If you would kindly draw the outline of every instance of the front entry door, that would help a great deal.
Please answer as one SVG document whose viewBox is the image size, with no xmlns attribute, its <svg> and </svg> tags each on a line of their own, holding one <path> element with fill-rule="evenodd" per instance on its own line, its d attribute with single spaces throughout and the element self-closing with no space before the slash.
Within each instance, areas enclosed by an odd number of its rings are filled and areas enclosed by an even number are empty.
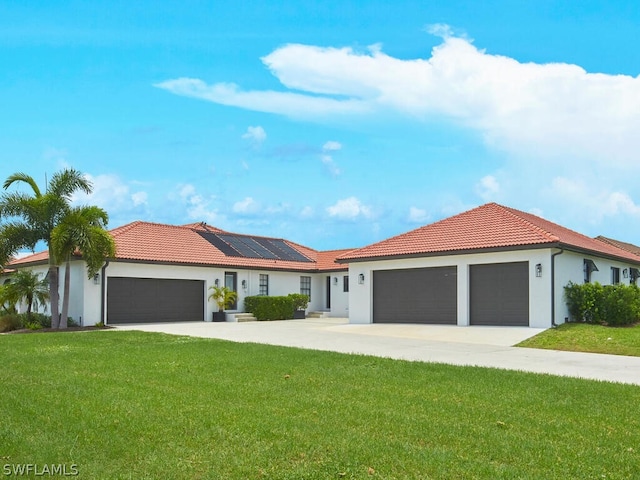
<svg viewBox="0 0 640 480">
<path fill-rule="evenodd" d="M 326 280 L 326 308 L 328 311 L 331 307 L 331 277 L 327 275 Z"/>
<path fill-rule="evenodd" d="M 234 292 L 237 292 L 237 272 L 225 272 L 225 286 Z M 232 306 L 231 306 L 230 310 L 237 310 L 237 297 L 236 300 Z"/>
</svg>

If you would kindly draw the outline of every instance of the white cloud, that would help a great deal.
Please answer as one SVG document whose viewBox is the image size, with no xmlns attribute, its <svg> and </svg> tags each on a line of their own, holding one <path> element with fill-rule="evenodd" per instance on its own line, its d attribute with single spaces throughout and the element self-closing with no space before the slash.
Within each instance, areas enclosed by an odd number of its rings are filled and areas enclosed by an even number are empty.
<svg viewBox="0 0 640 480">
<path fill-rule="evenodd" d="M 232 208 L 232 211 L 237 214 L 246 215 L 252 215 L 256 213 L 260 210 L 260 205 L 251 197 L 247 197 L 242 200 L 235 203 Z"/>
<path fill-rule="evenodd" d="M 202 99 L 225 105 L 238 107 L 256 111 L 281 114 L 293 117 L 310 118 L 349 113 L 365 113 L 370 110 L 364 103 L 356 99 L 338 100 L 328 98 L 314 97 L 296 93 L 268 91 L 241 91 L 237 85 L 224 83 L 208 85 L 200 79 L 184 78 L 179 78 L 159 83 L 153 86 L 167 90 L 175 94 Z"/>
<path fill-rule="evenodd" d="M 327 141 L 323 146 L 323 151 L 326 152 L 336 151 L 341 150 L 342 146 L 340 142 L 334 141 Z"/>
<path fill-rule="evenodd" d="M 315 212 L 313 208 L 309 206 L 304 206 L 300 212 L 300 217 L 303 219 L 309 219 L 313 217 Z"/>
<path fill-rule="evenodd" d="M 145 205 L 147 204 L 148 196 L 146 192 L 136 192 L 131 195 L 131 199 L 134 206 Z"/>
<path fill-rule="evenodd" d="M 182 184 L 177 186 L 177 193 L 185 207 L 188 219 L 199 221 L 204 221 L 210 224 L 214 225 L 224 220 L 224 216 L 220 215 L 217 208 L 211 206 L 216 197 L 206 198 L 197 193 L 196 188 L 190 184 Z"/>
<path fill-rule="evenodd" d="M 342 149 L 341 143 L 334 141 L 327 141 L 322 148 L 323 153 L 320 157 L 323 164 L 328 172 L 331 176 L 336 177 L 342 173 L 340 168 L 336 164 L 333 159 L 333 156 L 329 153 L 338 151 Z"/>
<path fill-rule="evenodd" d="M 242 135 L 242 138 L 250 140 L 254 145 L 258 146 L 262 144 L 266 139 L 267 135 L 263 127 L 259 126 L 249 126 L 246 133 Z"/>
<path fill-rule="evenodd" d="M 552 182 L 549 194 L 561 201 L 565 206 L 563 213 L 568 216 L 572 215 L 576 218 L 585 218 L 585 211 L 592 224 L 600 224 L 604 219 L 624 216 L 634 217 L 635 221 L 640 220 L 640 207 L 628 193 L 607 188 L 603 186 L 598 186 L 597 182 L 580 179 L 571 179 L 564 177 L 555 177 Z"/>
<path fill-rule="evenodd" d="M 329 215 L 329 216 L 341 219 L 352 220 L 359 218 L 372 218 L 372 212 L 370 207 L 362 204 L 360 200 L 353 196 L 345 199 L 338 200 L 335 204 L 326 209 Z"/>
<path fill-rule="evenodd" d="M 408 221 L 412 223 L 425 223 L 429 220 L 429 216 L 426 210 L 422 209 L 412 206 L 409 210 Z"/>
<path fill-rule="evenodd" d="M 339 176 L 341 172 L 340 168 L 336 165 L 331 155 L 321 155 L 321 161 L 326 168 L 329 174 L 334 177 Z"/>
<path fill-rule="evenodd" d="M 132 192 L 130 184 L 126 183 L 116 175 L 106 174 L 94 176 L 86 173 L 85 176 L 93 185 L 93 190 L 91 194 L 78 193 L 71 198 L 74 204 L 90 204 L 98 206 L 106 210 L 110 216 L 114 216 L 124 212 L 130 211 L 138 207 L 146 205 L 147 201 L 147 193 L 144 191 L 138 191 Z"/>
<path fill-rule="evenodd" d="M 477 194 L 486 202 L 495 200 L 496 195 L 500 192 L 500 185 L 495 177 L 491 175 L 486 175 L 477 184 L 475 189 Z"/>
<path fill-rule="evenodd" d="M 200 98 L 225 105 L 304 118 L 315 118 L 339 115 L 369 115 L 392 110 L 418 118 L 442 116 L 480 133 L 488 145 L 513 153 L 538 159 L 577 156 L 612 165 L 636 166 L 640 143 L 640 77 L 591 73 L 576 65 L 559 63 L 541 64 L 520 62 L 512 58 L 488 53 L 474 46 L 469 39 L 455 37 L 447 25 L 430 26 L 430 32 L 442 36 L 443 42 L 432 50 L 430 57 L 407 60 L 385 55 L 377 45 L 365 51 L 289 43 L 261 59 L 285 88 L 295 91 L 243 91 L 233 84 L 221 83 L 209 85 L 198 79 L 178 78 L 155 85 L 176 94 Z"/>
</svg>

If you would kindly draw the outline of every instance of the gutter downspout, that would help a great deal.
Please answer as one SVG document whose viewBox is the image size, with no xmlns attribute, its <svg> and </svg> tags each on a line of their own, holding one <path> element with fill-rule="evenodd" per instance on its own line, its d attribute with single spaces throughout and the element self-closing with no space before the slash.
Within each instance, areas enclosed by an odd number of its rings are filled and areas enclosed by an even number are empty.
<svg viewBox="0 0 640 480">
<path fill-rule="evenodd" d="M 106 278 L 105 271 L 109 264 L 109 260 L 107 259 L 104 265 L 101 270 L 101 280 L 102 278 L 101 287 L 101 307 L 100 320 L 104 326 L 106 324 L 105 319 L 105 304 L 106 282 Z"/>
<path fill-rule="evenodd" d="M 552 327 L 556 327 L 557 325 L 555 321 L 555 257 L 564 253 L 563 247 L 559 247 L 561 251 L 552 254 L 551 259 L 551 319 Z"/>
</svg>

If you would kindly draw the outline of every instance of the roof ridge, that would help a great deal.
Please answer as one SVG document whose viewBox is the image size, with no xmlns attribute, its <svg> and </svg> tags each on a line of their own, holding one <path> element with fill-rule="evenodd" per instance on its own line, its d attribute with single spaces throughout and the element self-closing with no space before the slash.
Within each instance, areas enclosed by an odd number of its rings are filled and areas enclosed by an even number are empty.
<svg viewBox="0 0 640 480">
<path fill-rule="evenodd" d="M 515 217 L 519 221 L 529 227 L 534 231 L 542 234 L 543 236 L 548 238 L 552 241 L 556 242 L 560 241 L 560 237 L 546 230 L 539 225 L 535 224 L 520 215 L 523 214 L 528 216 L 532 216 L 550 222 L 536 215 L 501 205 L 494 202 L 488 205 L 494 205 L 498 207 L 507 213 Z"/>
</svg>

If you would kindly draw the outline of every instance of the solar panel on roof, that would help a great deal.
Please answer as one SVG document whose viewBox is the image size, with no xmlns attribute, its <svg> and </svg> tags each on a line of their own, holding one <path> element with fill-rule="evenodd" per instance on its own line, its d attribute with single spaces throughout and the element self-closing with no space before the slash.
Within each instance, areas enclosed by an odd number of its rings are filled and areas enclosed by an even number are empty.
<svg viewBox="0 0 640 480">
<path fill-rule="evenodd" d="M 260 254 L 251 248 L 246 243 L 242 241 L 242 237 L 235 235 L 225 235 L 217 234 L 221 239 L 229 244 L 243 256 L 247 258 L 263 258 Z"/>
<path fill-rule="evenodd" d="M 278 256 L 256 241 L 256 239 L 252 237 L 242 237 L 241 240 L 245 243 L 264 258 L 267 259 L 279 259 Z"/>
<path fill-rule="evenodd" d="M 301 262 L 311 262 L 311 260 L 301 254 L 289 245 L 284 240 L 278 239 L 256 238 L 259 243 L 283 260 Z"/>
<path fill-rule="evenodd" d="M 286 243 L 284 240 L 259 237 L 253 237 L 245 235 L 225 234 L 198 231 L 197 233 L 227 256 L 263 259 L 302 262 L 310 262 L 312 261 Z"/>
<path fill-rule="evenodd" d="M 221 239 L 214 233 L 198 231 L 197 233 L 227 256 L 242 257 L 241 253 L 236 250 L 230 245 Z"/>
</svg>

